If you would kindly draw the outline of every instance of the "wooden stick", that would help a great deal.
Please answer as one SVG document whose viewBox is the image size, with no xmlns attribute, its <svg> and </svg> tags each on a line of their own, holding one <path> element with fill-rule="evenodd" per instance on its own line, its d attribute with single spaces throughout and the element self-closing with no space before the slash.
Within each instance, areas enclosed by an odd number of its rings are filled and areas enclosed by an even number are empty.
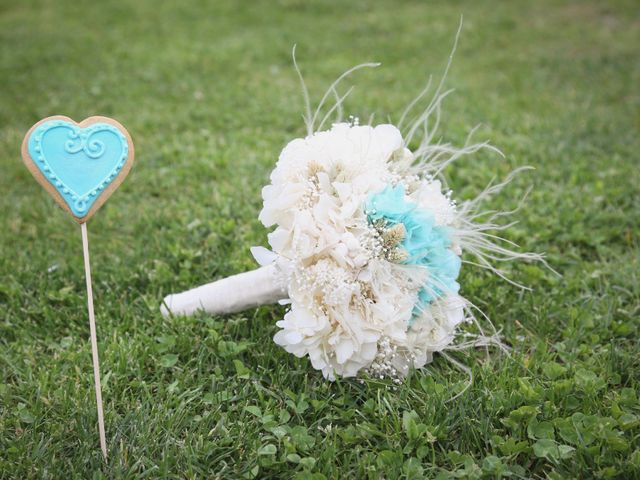
<svg viewBox="0 0 640 480">
<path fill-rule="evenodd" d="M 86 222 L 81 224 L 86 282 L 88 310 L 90 327 L 90 334 L 93 362 L 98 421 L 101 450 L 105 461 L 107 460 L 107 451 L 101 388 L 100 372 L 96 329 L 93 300 L 92 286 L 89 255 L 89 249 Z"/>
</svg>

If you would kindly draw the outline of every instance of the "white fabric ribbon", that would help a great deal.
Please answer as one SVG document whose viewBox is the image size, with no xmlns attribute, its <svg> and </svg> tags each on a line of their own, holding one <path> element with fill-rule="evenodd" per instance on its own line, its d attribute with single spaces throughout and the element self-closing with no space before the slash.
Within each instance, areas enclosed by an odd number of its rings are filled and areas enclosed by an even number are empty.
<svg viewBox="0 0 640 480">
<path fill-rule="evenodd" d="M 214 314 L 229 314 L 264 305 L 282 302 L 288 298 L 286 287 L 277 281 L 275 262 L 277 255 L 263 247 L 253 247 L 251 251 L 255 259 L 262 266 L 258 269 L 224 278 L 181 293 L 172 294 L 165 297 L 160 309 L 164 317 L 170 314 L 179 315 L 191 315 L 199 311 L 203 311 Z"/>
</svg>

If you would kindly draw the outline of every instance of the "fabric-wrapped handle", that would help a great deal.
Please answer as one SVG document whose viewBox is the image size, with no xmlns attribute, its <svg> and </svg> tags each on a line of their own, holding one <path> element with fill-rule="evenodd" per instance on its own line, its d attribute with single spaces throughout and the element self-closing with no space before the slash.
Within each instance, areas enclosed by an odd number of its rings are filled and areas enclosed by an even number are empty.
<svg viewBox="0 0 640 480">
<path fill-rule="evenodd" d="M 255 270 L 235 275 L 183 292 L 166 296 L 160 308 L 163 315 L 191 315 L 199 311 L 204 311 L 214 314 L 229 314 L 264 305 L 276 303 L 287 298 L 287 292 L 285 287 L 276 281 L 275 265 L 268 265 Z"/>
</svg>

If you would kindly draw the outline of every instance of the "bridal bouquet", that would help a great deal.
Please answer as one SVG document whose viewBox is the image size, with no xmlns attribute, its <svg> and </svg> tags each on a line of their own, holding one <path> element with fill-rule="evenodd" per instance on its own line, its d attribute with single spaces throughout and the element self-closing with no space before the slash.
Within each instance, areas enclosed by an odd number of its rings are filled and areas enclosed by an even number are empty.
<svg viewBox="0 0 640 480">
<path fill-rule="evenodd" d="M 391 124 L 361 125 L 355 117 L 346 122 L 340 119 L 343 98 L 334 93 L 341 76 L 331 87 L 313 115 L 307 101 L 307 136 L 290 141 L 282 150 L 268 185 L 262 189 L 263 207 L 258 219 L 272 232 L 267 237 L 271 248 L 255 247 L 251 250 L 262 268 L 165 298 L 164 313 L 188 314 L 201 310 L 217 313 L 227 313 L 278 301 L 288 306 L 273 341 L 298 357 L 308 357 L 313 367 L 329 379 L 355 376 L 362 371 L 377 377 L 401 378 L 412 368 L 420 368 L 431 361 L 435 352 L 486 343 L 492 338 L 478 334 L 473 341 L 459 335 L 461 325 L 474 320 L 471 304 L 460 295 L 459 273 L 464 260 L 502 275 L 490 260 L 539 259 L 540 255 L 515 252 L 511 244 L 494 233 L 509 226 L 498 224 L 503 212 L 483 213 L 479 207 L 482 200 L 501 189 L 510 180 L 488 187 L 478 198 L 458 203 L 442 182 L 442 171 L 459 157 L 492 147 L 486 143 L 468 144 L 460 148 L 434 141 L 442 99 L 446 96 L 438 87 L 432 100 L 402 134 L 401 126 L 417 101 L 412 102 L 398 127 Z M 332 93 L 337 100 L 321 122 L 319 114 Z M 339 116 L 329 128 L 322 128 L 333 113 Z"/>
</svg>

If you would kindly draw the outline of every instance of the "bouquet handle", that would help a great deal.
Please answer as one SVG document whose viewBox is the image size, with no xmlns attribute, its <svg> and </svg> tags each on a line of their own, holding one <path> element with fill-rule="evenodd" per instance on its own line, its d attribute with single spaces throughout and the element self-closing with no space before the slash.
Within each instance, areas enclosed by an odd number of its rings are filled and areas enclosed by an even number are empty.
<svg viewBox="0 0 640 480">
<path fill-rule="evenodd" d="M 235 275 L 180 293 L 172 294 L 165 297 L 160 308 L 163 316 L 173 315 L 191 315 L 199 311 L 203 311 L 213 314 L 229 314 L 264 305 L 276 303 L 281 300 L 288 298 L 285 286 L 279 284 L 276 280 L 274 265 L 267 265 L 251 271 Z"/>
</svg>

